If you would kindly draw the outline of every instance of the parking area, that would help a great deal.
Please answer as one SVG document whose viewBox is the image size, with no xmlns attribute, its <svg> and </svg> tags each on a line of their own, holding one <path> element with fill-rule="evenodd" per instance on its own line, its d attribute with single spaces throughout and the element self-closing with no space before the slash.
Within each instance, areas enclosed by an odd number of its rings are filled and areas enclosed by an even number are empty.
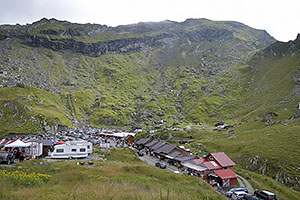
<svg viewBox="0 0 300 200">
<path fill-rule="evenodd" d="M 177 169 L 176 167 L 171 165 L 164 161 L 162 161 L 154 157 L 147 155 L 144 154 L 143 156 L 138 156 L 140 159 L 150 165 L 155 166 L 156 163 L 158 162 L 162 164 L 165 164 L 166 166 L 166 170 L 167 170 L 171 171 L 175 173 L 182 174 L 182 172 L 178 171 L 178 167 Z"/>
<path fill-rule="evenodd" d="M 143 151 L 139 151 L 136 149 L 131 147 L 136 153 L 140 160 L 141 160 L 152 166 L 154 166 L 159 167 L 155 165 L 157 164 L 155 163 L 160 163 L 166 165 L 166 168 L 162 170 L 166 170 L 171 171 L 178 174 L 182 174 L 185 172 L 178 169 L 178 168 L 164 161 L 159 159 L 159 158 L 148 155 L 142 150 Z M 247 189 L 249 196 L 254 194 L 254 190 L 248 181 L 244 178 L 240 176 L 239 176 L 238 180 L 240 188 L 241 187 Z M 223 195 L 228 199 L 232 199 L 232 197 L 227 197 L 225 193 L 229 191 L 221 187 L 217 187 L 216 185 L 212 187 L 218 192 Z"/>
</svg>

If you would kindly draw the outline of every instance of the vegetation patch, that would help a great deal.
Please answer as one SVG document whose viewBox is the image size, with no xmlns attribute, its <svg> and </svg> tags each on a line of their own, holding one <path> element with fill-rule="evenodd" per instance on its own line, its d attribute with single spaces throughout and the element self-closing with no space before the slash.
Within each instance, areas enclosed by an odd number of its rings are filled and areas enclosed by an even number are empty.
<svg viewBox="0 0 300 200">
<path fill-rule="evenodd" d="M 14 171 L 2 170 L 0 172 L 0 178 L 2 183 L 8 183 L 13 185 L 13 187 L 16 186 L 30 186 L 37 185 L 48 182 L 50 180 L 51 176 L 46 174 L 34 173 L 27 173 L 23 171 L 18 170 Z"/>
</svg>

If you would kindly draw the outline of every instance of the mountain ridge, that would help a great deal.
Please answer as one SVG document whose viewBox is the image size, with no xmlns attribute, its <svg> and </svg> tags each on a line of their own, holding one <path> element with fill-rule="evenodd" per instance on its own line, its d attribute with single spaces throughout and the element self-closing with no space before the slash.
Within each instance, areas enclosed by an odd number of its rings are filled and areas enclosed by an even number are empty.
<svg viewBox="0 0 300 200">
<path fill-rule="evenodd" d="M 143 115 L 142 119 L 155 124 L 155 120 L 147 119 L 145 112 L 150 112 L 153 117 L 160 111 L 151 111 L 154 105 L 156 110 L 160 107 L 156 101 L 145 101 L 158 98 L 163 99 L 164 93 L 168 92 L 167 98 L 170 103 L 170 115 L 166 121 L 170 121 L 167 126 L 182 120 L 173 117 L 177 115 L 186 118 L 180 113 L 192 111 L 183 111 L 185 98 L 188 93 L 194 94 L 201 93 L 207 94 L 213 92 L 212 88 L 215 82 L 204 77 L 219 77 L 231 66 L 252 55 L 261 48 L 271 43 L 275 40 L 264 31 L 255 30 L 241 23 L 229 22 L 216 22 L 205 19 L 189 19 L 181 23 L 168 21 L 168 26 L 165 27 L 166 22 L 148 23 L 141 23 L 125 26 L 109 27 L 101 25 L 77 24 L 51 19 L 43 19 L 30 25 L 0 28 L 1 48 L 2 52 L 1 61 L 2 74 L 7 74 L 1 78 L 1 86 L 14 86 L 20 83 L 34 86 L 54 93 L 79 92 L 88 89 L 94 90 L 94 95 L 102 95 L 111 89 L 108 85 L 113 85 L 116 94 L 124 93 L 119 82 L 129 86 L 124 91 L 132 90 L 122 105 L 107 108 L 112 104 L 104 100 L 104 108 L 100 109 L 109 115 L 103 121 L 111 121 L 121 115 L 115 109 L 122 110 L 122 106 L 132 104 L 131 99 L 136 99 L 133 110 L 141 110 L 138 106 L 142 103 L 150 106 L 148 111 L 141 111 L 137 116 Z M 193 90 L 184 94 L 192 83 L 188 80 L 188 76 L 192 76 L 195 82 L 204 82 L 198 93 L 195 85 Z M 124 118 L 132 124 L 136 118 L 126 111 Z M 134 98 L 143 94 L 142 90 L 148 90 L 147 98 Z M 86 118 L 83 116 L 90 112 L 85 112 L 80 115 L 78 111 L 75 118 Z M 219 87 L 218 93 L 224 93 L 224 88 Z M 174 95 L 178 97 L 176 101 L 170 96 Z M 177 72 L 174 78 L 171 71 Z M 199 117 L 192 117 L 197 122 Z M 136 126 L 145 126 L 144 123 Z M 138 89 L 138 85 L 144 87 Z M 176 94 L 171 95 L 175 90 Z M 98 106 L 97 101 L 95 97 L 95 102 Z"/>
</svg>

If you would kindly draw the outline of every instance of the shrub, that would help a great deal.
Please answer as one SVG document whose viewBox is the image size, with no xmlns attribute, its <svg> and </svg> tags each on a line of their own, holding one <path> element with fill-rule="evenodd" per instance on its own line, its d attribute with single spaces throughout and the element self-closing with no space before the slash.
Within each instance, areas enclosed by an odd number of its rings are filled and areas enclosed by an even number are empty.
<svg viewBox="0 0 300 200">
<path fill-rule="evenodd" d="M 0 179 L 2 179 L 1 182 L 8 182 L 14 184 L 12 185 L 25 186 L 36 185 L 48 182 L 51 177 L 52 176 L 44 174 L 36 173 L 27 173 L 23 171 L 18 170 L 14 171 L 1 170 L 0 173 Z"/>
</svg>

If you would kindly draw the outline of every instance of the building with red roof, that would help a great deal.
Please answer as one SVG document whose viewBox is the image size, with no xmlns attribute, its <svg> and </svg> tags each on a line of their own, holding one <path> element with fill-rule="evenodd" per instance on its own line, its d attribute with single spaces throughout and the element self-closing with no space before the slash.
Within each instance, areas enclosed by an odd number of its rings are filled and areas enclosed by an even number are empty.
<svg viewBox="0 0 300 200">
<path fill-rule="evenodd" d="M 183 164 L 186 168 L 194 173 L 195 171 L 205 180 L 213 184 L 214 183 L 219 183 L 221 187 L 222 186 L 224 185 L 228 186 L 232 186 L 237 184 L 237 178 L 238 176 L 230 169 L 236 164 L 223 152 L 218 152 L 214 153 L 211 153 L 201 158 L 195 158 L 192 160 L 183 163 Z"/>
<path fill-rule="evenodd" d="M 211 161 L 206 159 L 205 158 L 203 163 L 202 163 L 207 169 L 211 171 L 211 170 L 215 170 L 222 169 L 222 167 L 219 163 L 215 161 Z"/>
<path fill-rule="evenodd" d="M 214 171 L 216 174 L 217 175 L 224 180 L 230 179 L 233 178 L 238 178 L 238 175 L 237 174 L 232 171 L 234 170 L 229 169 L 226 169 L 222 170 L 218 170 Z"/>
<path fill-rule="evenodd" d="M 235 166 L 236 164 L 223 152 L 217 152 L 213 153 L 210 153 L 206 158 L 211 161 L 215 161 L 221 166 L 223 167 L 221 168 L 226 168 Z"/>
<path fill-rule="evenodd" d="M 220 185 L 224 187 L 234 186 L 237 185 L 237 181 L 238 175 L 230 169 L 224 169 L 222 170 L 215 170 L 214 173 L 217 177 L 217 183 L 218 181 Z"/>
</svg>

